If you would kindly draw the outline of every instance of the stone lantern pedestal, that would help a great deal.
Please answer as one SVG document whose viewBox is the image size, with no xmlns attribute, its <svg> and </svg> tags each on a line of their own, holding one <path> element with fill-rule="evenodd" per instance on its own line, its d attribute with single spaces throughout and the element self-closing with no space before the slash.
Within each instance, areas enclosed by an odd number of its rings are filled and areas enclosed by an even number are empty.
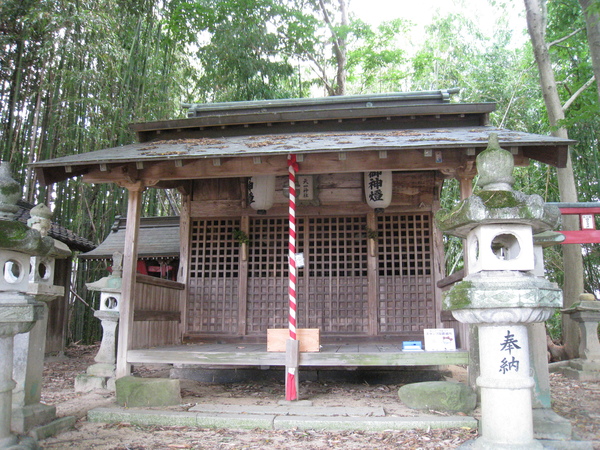
<svg viewBox="0 0 600 450">
<path fill-rule="evenodd" d="M 28 292 L 31 269 L 31 257 L 47 255 L 55 247 L 52 239 L 41 235 L 39 231 L 32 229 L 21 223 L 12 220 L 21 191 L 20 187 L 10 176 L 8 165 L 1 162 L 0 167 L 0 448 L 36 448 L 36 443 L 26 439 L 19 440 L 11 431 L 13 403 L 13 391 L 17 385 L 13 378 L 13 372 L 15 348 L 15 336 L 29 332 L 43 316 L 44 304 L 35 300 Z M 38 381 L 41 385 L 41 371 Z"/>
<path fill-rule="evenodd" d="M 47 303 L 64 295 L 64 287 L 54 285 L 55 263 L 56 258 L 65 258 L 71 256 L 71 252 L 66 245 L 59 242 L 53 241 L 53 248 L 45 255 L 35 255 L 30 257 L 29 262 L 30 270 L 28 278 L 27 293 L 35 300 L 42 303 L 42 316 L 28 333 L 16 335 L 14 342 L 14 352 L 13 377 L 17 384 L 13 394 L 13 407 L 12 430 L 17 433 L 25 433 L 35 427 L 52 422 L 56 417 L 56 406 L 41 403 L 41 394 L 43 367 L 45 352 L 48 311 Z M 27 223 L 32 229 L 38 231 L 42 238 L 46 238 L 51 225 L 51 219 L 52 213 L 46 205 L 39 205 L 31 209 L 31 216 Z"/>
<path fill-rule="evenodd" d="M 21 188 L 10 176 L 8 165 L 0 162 L 0 448 L 21 449 L 39 448 L 33 438 L 18 438 L 17 434 L 28 432 L 33 436 L 47 436 L 71 426 L 75 420 L 74 416 L 55 420 L 55 407 L 40 403 L 46 332 L 46 306 L 44 301 L 49 301 L 62 294 L 64 288 L 53 285 L 55 257 L 69 257 L 71 252 L 47 236 L 51 213 L 47 207 L 41 205 L 31 209 L 31 218 L 27 225 L 12 219 L 17 210 L 16 203 L 20 196 Z"/>
<path fill-rule="evenodd" d="M 0 367 L 0 449 L 9 448 L 18 444 L 19 440 L 11 431 L 12 409 L 12 393 L 17 383 L 12 379 L 13 367 L 14 337 L 19 334 L 28 332 L 34 325 L 36 321 L 42 318 L 44 305 L 35 301 L 25 294 L 13 293 L 9 296 L 4 293 L 0 293 L 0 359 L 2 363 Z"/>
<path fill-rule="evenodd" d="M 467 444 L 469 448 L 501 449 L 529 449 L 542 448 L 542 444 L 534 439 L 532 405 L 532 389 L 535 384 L 531 371 L 528 331 L 528 325 L 545 321 L 551 316 L 555 308 L 562 306 L 562 292 L 556 285 L 536 274 L 533 235 L 558 226 L 560 217 L 559 209 L 547 207 L 540 196 L 528 196 L 512 189 L 513 157 L 509 152 L 500 148 L 495 134 L 491 134 L 488 148 L 477 157 L 480 191 L 462 202 L 453 211 L 441 211 L 435 216 L 441 230 L 467 240 L 467 276 L 448 291 L 444 300 L 444 308 L 451 311 L 458 321 L 478 326 L 480 374 L 476 381 L 481 396 L 481 409 L 480 438 Z"/>
<path fill-rule="evenodd" d="M 94 316 L 101 320 L 103 332 L 101 344 L 95 359 L 96 363 L 89 367 L 85 374 L 77 375 L 75 382 L 75 390 L 81 392 L 88 392 L 98 389 L 116 390 L 115 381 L 117 328 L 120 314 L 119 305 L 121 297 L 122 269 L 122 254 L 117 252 L 113 256 L 112 274 L 93 283 L 86 284 L 89 290 L 100 291 L 100 310 L 94 312 Z"/>
<path fill-rule="evenodd" d="M 569 361 L 569 365 L 560 369 L 561 373 L 569 378 L 584 381 L 600 381 L 600 343 L 598 339 L 598 324 L 600 321 L 600 301 L 596 300 L 593 294 L 581 294 L 578 303 L 573 304 L 570 308 L 561 310 L 563 314 L 569 314 L 573 320 L 579 324 L 581 337 L 579 351 L 580 358 Z"/>
</svg>

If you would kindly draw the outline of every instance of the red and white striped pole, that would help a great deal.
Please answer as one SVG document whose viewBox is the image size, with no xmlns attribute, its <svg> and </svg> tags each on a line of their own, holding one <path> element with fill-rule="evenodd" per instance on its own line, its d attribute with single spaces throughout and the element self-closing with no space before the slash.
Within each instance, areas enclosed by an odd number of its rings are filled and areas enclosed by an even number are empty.
<svg viewBox="0 0 600 450">
<path fill-rule="evenodd" d="M 289 338 L 293 341 L 297 340 L 296 330 L 297 310 L 296 283 L 297 283 L 296 270 L 296 173 L 298 170 L 298 166 L 295 155 L 291 154 L 288 157 L 289 187 L 289 286 L 288 290 L 289 296 Z M 297 367 L 286 366 L 286 401 L 296 400 L 298 395 L 297 390 Z"/>
</svg>

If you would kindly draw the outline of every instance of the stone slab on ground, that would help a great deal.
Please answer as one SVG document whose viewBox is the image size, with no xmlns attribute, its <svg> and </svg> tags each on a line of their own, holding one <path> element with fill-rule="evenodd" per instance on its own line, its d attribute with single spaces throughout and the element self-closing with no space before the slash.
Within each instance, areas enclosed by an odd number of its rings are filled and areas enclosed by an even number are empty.
<svg viewBox="0 0 600 450">
<path fill-rule="evenodd" d="M 48 423 L 56 418 L 56 407 L 53 405 L 47 405 L 40 403 L 35 403 L 37 404 L 28 405 L 18 408 L 13 407 L 12 411 L 11 430 L 17 434 L 26 434 L 28 431 L 37 426 Z"/>
<path fill-rule="evenodd" d="M 93 422 L 116 423 L 125 423 L 141 425 L 180 426 L 195 427 L 218 428 L 252 429 L 256 428 L 269 429 L 273 428 L 274 415 L 236 414 L 216 414 L 192 412 L 170 411 L 162 411 L 141 409 L 97 408 L 88 412 L 88 421 Z"/>
<path fill-rule="evenodd" d="M 572 379 L 580 381 L 587 381 L 596 382 L 600 381 L 600 361 L 591 361 L 579 359 L 575 359 L 568 361 L 568 364 L 559 368 L 559 372 L 566 377 Z"/>
<path fill-rule="evenodd" d="M 461 412 L 467 414 L 471 412 L 475 409 L 477 400 L 476 395 L 467 385 L 460 383 L 445 381 L 433 381 L 431 382 L 412 383 L 403 386 L 399 389 L 398 394 L 401 401 L 410 408 L 421 410 L 432 410 L 446 412 Z"/>
<path fill-rule="evenodd" d="M 271 406 L 265 405 L 226 405 L 204 404 L 197 404 L 188 410 L 191 412 L 214 413 L 257 414 L 305 416 L 327 416 L 358 417 L 385 417 L 385 412 L 383 407 L 355 407 L 351 408 L 341 407 L 299 406 L 293 405 L 275 405 Z"/>
<path fill-rule="evenodd" d="M 117 403 L 121 406 L 134 407 L 171 406 L 181 404 L 180 383 L 179 379 L 154 378 L 143 378 L 131 376 L 127 376 L 116 380 L 116 397 Z"/>
<path fill-rule="evenodd" d="M 469 428 L 476 429 L 478 424 L 475 418 L 464 416 L 453 416 L 424 418 L 396 417 L 331 417 L 297 416 L 275 416 L 274 428 L 279 430 L 286 429 L 294 429 L 335 430 L 337 431 L 344 430 L 379 431 L 394 430 L 411 430 L 418 429 L 422 430 L 435 429 L 458 428 Z"/>
<path fill-rule="evenodd" d="M 96 408 L 88 412 L 88 421 L 93 422 L 116 423 L 126 423 L 138 425 L 189 426 L 211 428 L 244 429 L 292 429 L 296 428 L 326 430 L 354 430 L 373 431 L 419 429 L 464 428 L 477 428 L 477 420 L 469 416 L 426 417 L 362 417 L 301 415 L 232 413 L 161 411 L 138 408 Z"/>
<path fill-rule="evenodd" d="M 74 427 L 76 420 L 75 416 L 65 416 L 67 417 L 62 417 L 55 420 L 42 426 L 36 427 L 29 431 L 28 435 L 37 441 L 48 438 L 48 437 L 55 436 Z"/>
</svg>

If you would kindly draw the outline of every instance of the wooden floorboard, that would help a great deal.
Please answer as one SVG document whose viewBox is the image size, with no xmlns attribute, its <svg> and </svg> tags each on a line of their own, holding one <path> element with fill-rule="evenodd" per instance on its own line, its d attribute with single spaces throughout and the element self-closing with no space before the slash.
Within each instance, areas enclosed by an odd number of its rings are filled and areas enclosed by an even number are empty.
<svg viewBox="0 0 600 450">
<path fill-rule="evenodd" d="M 323 345 L 320 352 L 304 352 L 300 354 L 300 366 L 326 367 L 349 366 L 355 367 L 370 366 L 387 367 L 410 366 L 424 366 L 458 364 L 468 364 L 468 352 L 462 350 L 443 352 L 401 352 L 399 345 L 385 344 L 375 344 L 361 345 Z M 151 364 L 177 364 L 207 366 L 285 366 L 285 352 L 266 352 L 266 344 L 195 344 L 181 346 L 135 350 L 128 351 L 127 363 L 136 364 L 146 363 Z"/>
</svg>

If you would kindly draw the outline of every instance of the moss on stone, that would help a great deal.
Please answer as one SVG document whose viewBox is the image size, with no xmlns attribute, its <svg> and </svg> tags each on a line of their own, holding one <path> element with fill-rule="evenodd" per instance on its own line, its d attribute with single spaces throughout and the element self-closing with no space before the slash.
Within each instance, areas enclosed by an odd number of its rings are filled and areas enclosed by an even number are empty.
<svg viewBox="0 0 600 450">
<path fill-rule="evenodd" d="M 12 249 L 13 248 L 25 239 L 26 239 L 29 229 L 26 225 L 20 222 L 14 221 L 0 221 L 0 248 Z"/>
<path fill-rule="evenodd" d="M 471 304 L 470 289 L 471 291 L 474 287 L 473 283 L 469 281 L 462 281 L 455 284 L 445 295 L 444 301 L 444 305 L 446 310 L 454 310 L 468 308 Z"/>
<path fill-rule="evenodd" d="M 482 199 L 483 203 L 486 207 L 491 209 L 519 207 L 519 206 L 523 205 L 522 201 L 518 198 L 514 191 L 504 191 L 500 190 L 496 191 L 489 191 L 483 190 L 479 192 L 478 196 Z"/>
<path fill-rule="evenodd" d="M 14 250 L 33 255 L 44 255 L 48 253 L 55 247 L 52 239 L 48 237 L 42 238 L 39 232 L 28 227 L 23 223 L 16 221 L 12 221 L 0 220 L 0 249 Z"/>
</svg>

